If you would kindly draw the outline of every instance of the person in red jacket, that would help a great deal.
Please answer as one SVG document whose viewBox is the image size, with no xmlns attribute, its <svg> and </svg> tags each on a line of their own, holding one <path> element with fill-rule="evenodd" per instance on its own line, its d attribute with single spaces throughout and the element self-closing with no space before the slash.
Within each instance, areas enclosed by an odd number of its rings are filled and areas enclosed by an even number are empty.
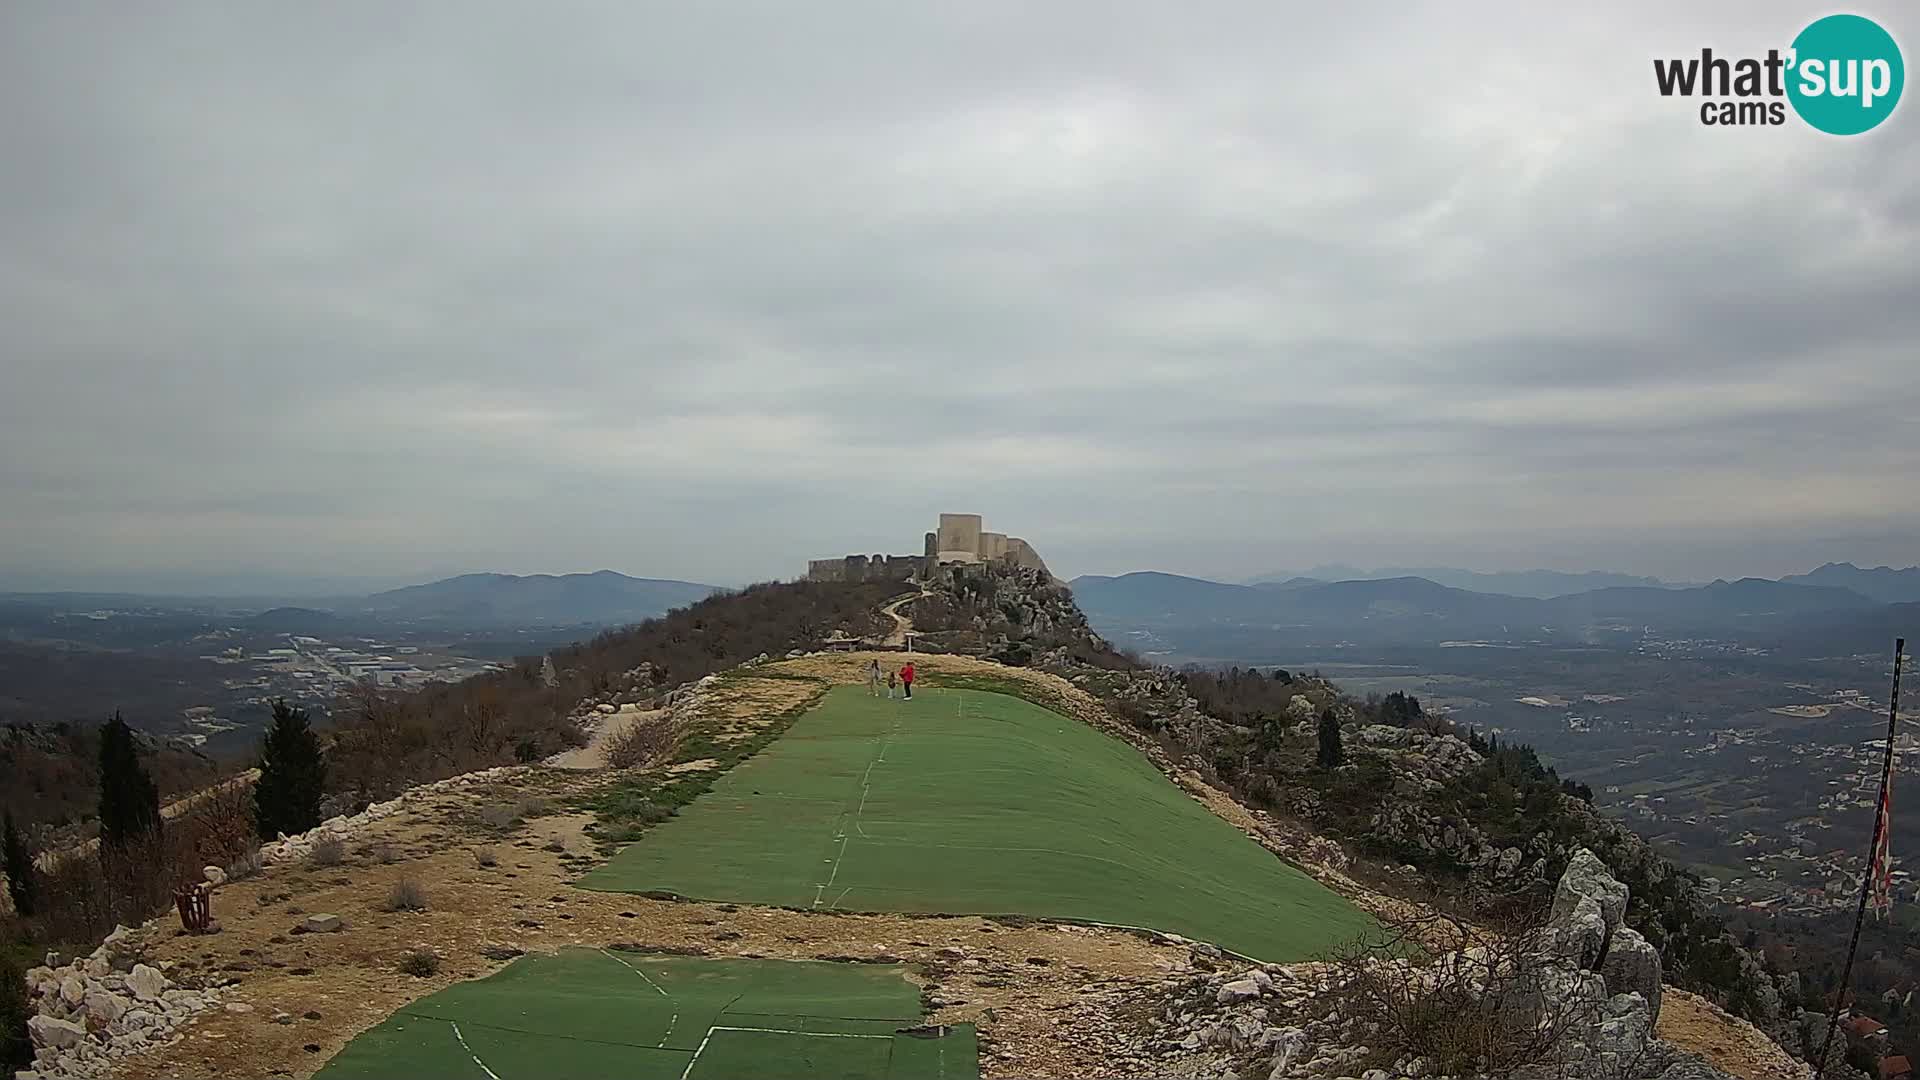
<svg viewBox="0 0 1920 1080">
<path fill-rule="evenodd" d="M 915 674 L 913 665 L 910 661 L 900 668 L 900 676 L 904 691 L 904 698 L 908 700 L 912 699 L 912 687 Z"/>
</svg>

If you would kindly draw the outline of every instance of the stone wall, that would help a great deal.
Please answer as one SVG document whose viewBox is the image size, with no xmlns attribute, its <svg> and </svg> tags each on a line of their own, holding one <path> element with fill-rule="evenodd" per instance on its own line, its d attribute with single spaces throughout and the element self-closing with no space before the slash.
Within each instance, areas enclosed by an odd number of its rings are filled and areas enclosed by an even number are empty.
<svg viewBox="0 0 1920 1080">
<path fill-rule="evenodd" d="M 835 559 L 809 560 L 807 580 L 819 582 L 905 581 L 919 573 L 926 561 L 919 555 L 876 555 L 851 555 Z"/>
</svg>

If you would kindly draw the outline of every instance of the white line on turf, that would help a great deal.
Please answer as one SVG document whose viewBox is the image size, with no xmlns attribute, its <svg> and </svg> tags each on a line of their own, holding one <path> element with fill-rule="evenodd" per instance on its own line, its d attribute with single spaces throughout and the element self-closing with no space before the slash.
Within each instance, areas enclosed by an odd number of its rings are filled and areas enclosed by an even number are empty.
<svg viewBox="0 0 1920 1080">
<path fill-rule="evenodd" d="M 808 1032 L 756 1027 L 728 1026 L 713 1026 L 708 1028 L 699 1045 L 683 1070 L 680 1080 L 686 1080 L 690 1076 L 697 1061 L 707 1046 L 715 1032 L 728 1031 L 770 1033 L 808 1037 L 814 1037 L 893 1040 L 893 1035 Z"/>
<path fill-rule="evenodd" d="M 683 1071 L 679 1080 L 687 1080 L 699 1058 L 704 1051 L 712 1036 L 714 1028 L 709 1027 Z"/>
<path fill-rule="evenodd" d="M 835 860 L 830 876 L 824 887 L 829 888 L 833 885 L 845 853 L 850 838 L 843 834 L 840 838 L 841 842 L 839 853 Z"/>
<path fill-rule="evenodd" d="M 677 1001 L 642 970 L 629 963 L 605 949 L 601 949 L 600 952 L 631 970 L 650 986 L 670 1001 L 675 1008 L 665 1033 L 657 1046 L 664 1048 L 678 1021 Z"/>
<path fill-rule="evenodd" d="M 479 1066 L 486 1075 L 493 1080 L 502 1080 L 499 1076 L 490 1069 L 472 1050 L 462 1035 L 457 1023 L 448 1021 L 457 1040 L 460 1044 L 469 1054 L 474 1063 Z"/>
<path fill-rule="evenodd" d="M 871 788 L 871 774 L 876 765 L 885 761 L 885 755 L 894 733 L 898 731 L 899 723 L 896 719 L 894 727 L 881 741 L 876 757 L 871 761 L 863 776 L 862 796 L 856 810 L 854 825 L 857 833 L 863 838 L 867 838 L 861 821 Z M 822 885 L 816 884 L 816 896 L 812 906 L 818 908 L 823 898 L 824 890 L 833 886 L 850 838 L 843 829 L 836 833 L 834 838 L 840 840 L 840 848 L 835 859 L 828 881 Z"/>
<path fill-rule="evenodd" d="M 894 1038 L 894 1034 L 872 1034 L 795 1031 L 790 1029 L 778 1029 L 758 1027 L 732 1026 L 714 1026 L 709 1029 L 709 1033 L 719 1031 L 758 1032 L 812 1037 L 890 1040 Z"/>
</svg>

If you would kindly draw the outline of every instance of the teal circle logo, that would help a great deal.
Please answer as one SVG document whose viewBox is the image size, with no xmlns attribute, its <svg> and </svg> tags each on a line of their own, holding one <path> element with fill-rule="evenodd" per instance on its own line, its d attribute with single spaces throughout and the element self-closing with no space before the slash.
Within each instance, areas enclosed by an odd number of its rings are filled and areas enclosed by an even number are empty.
<svg viewBox="0 0 1920 1080">
<path fill-rule="evenodd" d="M 1890 115 L 1900 99 L 1904 83 L 1904 65 L 1899 47 L 1890 34 L 1873 20 L 1854 14 L 1837 14 L 1819 19 L 1802 30 L 1792 43 L 1793 54 L 1787 91 L 1790 102 L 1801 118 L 1816 129 L 1832 135 L 1856 135 L 1876 127 Z"/>
</svg>

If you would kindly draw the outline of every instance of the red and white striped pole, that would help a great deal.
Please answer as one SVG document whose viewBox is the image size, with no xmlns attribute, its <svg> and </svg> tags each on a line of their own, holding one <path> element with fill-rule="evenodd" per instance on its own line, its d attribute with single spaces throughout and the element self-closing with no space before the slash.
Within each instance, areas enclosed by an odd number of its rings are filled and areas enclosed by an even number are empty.
<svg viewBox="0 0 1920 1080">
<path fill-rule="evenodd" d="M 1897 730 L 1901 675 L 1905 638 L 1896 639 L 1886 744 L 1883 759 L 1882 776 L 1867 869 L 1845 964 L 1816 1068 L 1816 1080 L 1824 1077 L 1842 1008 L 1849 998 L 1851 972 L 1867 908 L 1876 893 L 1882 891 L 1889 869 L 1886 864 L 1890 827 L 1888 812 L 1890 805 L 1889 793 Z"/>
</svg>

